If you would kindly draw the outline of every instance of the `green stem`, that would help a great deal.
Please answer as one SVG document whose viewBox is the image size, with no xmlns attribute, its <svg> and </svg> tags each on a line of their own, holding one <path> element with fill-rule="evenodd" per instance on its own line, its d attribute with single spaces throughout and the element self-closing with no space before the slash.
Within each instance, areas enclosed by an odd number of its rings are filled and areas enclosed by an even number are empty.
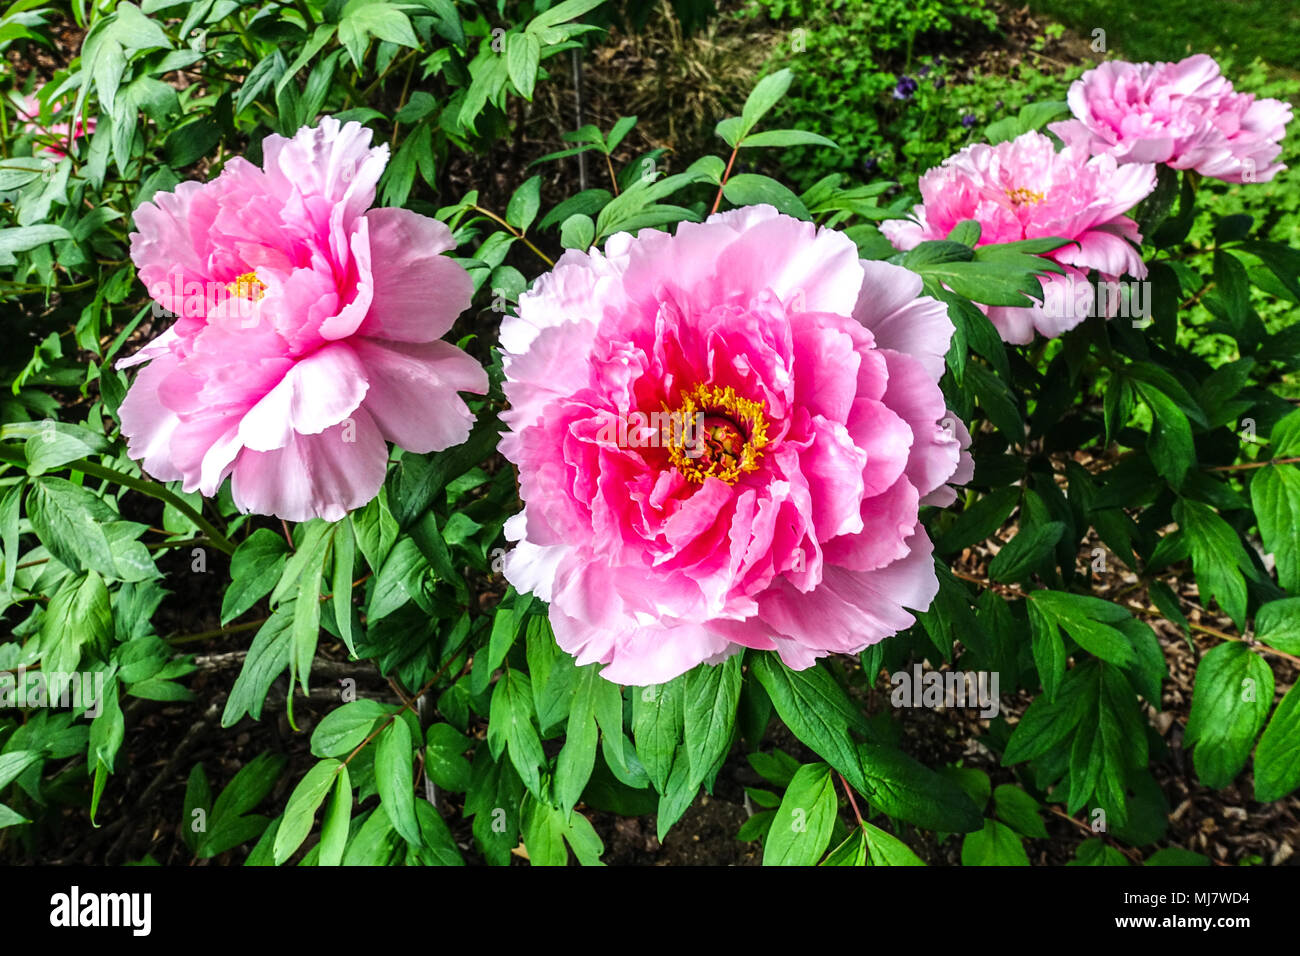
<svg viewBox="0 0 1300 956">
<path fill-rule="evenodd" d="M 236 546 L 212 524 L 181 498 L 158 483 L 128 475 L 105 466 L 82 459 L 67 464 L 69 468 L 97 478 L 118 483 L 123 486 L 155 498 L 169 504 L 199 527 L 210 540 L 211 544 L 219 550 L 229 555 L 234 553 Z"/>
<path fill-rule="evenodd" d="M 555 262 L 524 236 L 523 232 L 509 225 L 504 219 L 488 210 L 474 204 L 471 208 L 501 225 L 512 235 L 520 240 L 549 266 L 554 268 Z"/>
</svg>

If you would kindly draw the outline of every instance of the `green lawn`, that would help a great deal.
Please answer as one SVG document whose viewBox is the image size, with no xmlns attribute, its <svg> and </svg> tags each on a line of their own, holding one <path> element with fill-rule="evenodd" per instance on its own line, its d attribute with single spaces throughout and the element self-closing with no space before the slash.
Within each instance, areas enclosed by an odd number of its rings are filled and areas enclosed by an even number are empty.
<svg viewBox="0 0 1300 956">
<path fill-rule="evenodd" d="M 1105 30 L 1108 49 L 1118 50 L 1133 60 L 1176 60 L 1194 52 L 1206 52 L 1244 63 L 1257 56 L 1275 66 L 1300 73 L 1300 2 L 1293 0 L 1114 0 L 1029 0 L 1030 6 L 1088 37 L 1099 27 Z"/>
</svg>

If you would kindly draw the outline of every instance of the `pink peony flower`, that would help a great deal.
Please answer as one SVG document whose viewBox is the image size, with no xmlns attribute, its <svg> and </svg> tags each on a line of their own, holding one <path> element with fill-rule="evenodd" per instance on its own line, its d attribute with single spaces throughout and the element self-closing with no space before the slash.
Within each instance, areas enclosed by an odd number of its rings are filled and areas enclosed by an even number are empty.
<svg viewBox="0 0 1300 956">
<path fill-rule="evenodd" d="M 1142 241 L 1134 221 L 1123 215 L 1153 190 L 1156 178 L 1154 165 L 1119 165 L 1113 156 L 1089 157 L 1086 152 L 1068 148 L 1058 153 L 1050 137 L 1031 131 L 1003 144 L 968 146 L 922 176 L 918 184 L 924 202 L 913 209 L 916 221 L 890 220 L 881 224 L 881 230 L 896 248 L 907 251 L 923 241 L 944 238 L 962 220 L 976 220 L 982 229 L 979 245 L 1052 237 L 1074 240 L 1045 256 L 1065 267 L 1065 274 L 1043 277 L 1044 303 L 1015 307 L 983 307 L 1007 343 L 1029 343 L 1035 331 L 1053 338 L 1081 322 L 1085 314 L 1073 307 L 1077 285 L 1087 281 L 1093 269 L 1107 282 L 1125 273 L 1141 279 L 1147 270 L 1133 244 Z"/>
<path fill-rule="evenodd" d="M 456 245 L 444 223 L 398 208 L 368 208 L 388 155 L 387 147 L 370 148 L 370 130 L 325 117 L 318 128 L 300 130 L 290 141 L 272 134 L 263 142 L 264 169 L 237 157 L 210 183 L 188 182 L 138 207 L 130 254 L 158 306 L 179 316 L 174 325 L 122 365 L 151 361 L 136 379 L 119 411 L 130 454 L 157 480 L 183 480 L 185 490 L 214 495 L 228 474 L 240 509 L 298 521 L 318 516 L 333 521 L 375 497 L 385 477 L 389 440 L 417 454 L 443 449 L 465 440 L 473 418 L 457 391 L 484 393 L 488 385 L 485 371 L 463 351 L 439 339 L 471 301 L 472 282 L 462 267 L 440 254 Z"/>
<path fill-rule="evenodd" d="M 1067 98 L 1075 118 L 1049 126 L 1067 144 L 1092 153 L 1108 152 L 1122 163 L 1164 163 L 1176 169 L 1193 169 L 1206 176 L 1238 182 L 1265 182 L 1286 167 L 1274 161 L 1281 151 L 1279 142 L 1292 115 L 1290 104 L 1274 99 L 1256 99 L 1253 94 L 1235 93 L 1232 83 L 1221 75 L 1218 63 L 1209 55 L 1197 54 L 1176 63 L 1105 62 L 1072 84 Z"/>
<path fill-rule="evenodd" d="M 67 156 L 65 148 L 71 131 L 73 139 L 91 135 L 95 131 L 96 121 L 94 117 L 87 117 L 84 121 L 78 116 L 72 124 L 67 121 L 51 122 L 48 126 L 39 122 L 40 102 L 36 94 L 32 94 L 23 98 L 23 105 L 17 109 L 24 130 L 36 135 L 38 141 L 34 151 L 37 155 L 45 154 L 57 159 Z M 60 112 L 60 106 L 56 103 L 52 108 L 53 117 L 57 117 Z"/>
<path fill-rule="evenodd" d="M 921 503 L 947 504 L 955 496 L 944 482 L 970 480 L 969 435 L 946 407 L 938 384 L 952 331 L 944 305 L 920 295 L 920 278 L 890 264 L 860 261 L 852 240 L 758 205 L 714 216 L 702 224 L 682 224 L 675 236 L 653 231 L 610 237 L 603 253 L 569 251 L 502 322 L 501 335 L 509 408 L 501 451 L 518 466 L 523 511 L 508 521 L 505 575 L 517 589 L 546 599 L 557 642 L 581 664 L 602 662 L 606 679 L 636 686 L 666 681 L 704 661 L 717 662 L 744 647 L 778 651 L 789 667 L 804 668 L 828 653 L 854 653 L 914 623 L 910 609 L 927 609 L 937 590 L 929 539 L 917 516 Z"/>
</svg>

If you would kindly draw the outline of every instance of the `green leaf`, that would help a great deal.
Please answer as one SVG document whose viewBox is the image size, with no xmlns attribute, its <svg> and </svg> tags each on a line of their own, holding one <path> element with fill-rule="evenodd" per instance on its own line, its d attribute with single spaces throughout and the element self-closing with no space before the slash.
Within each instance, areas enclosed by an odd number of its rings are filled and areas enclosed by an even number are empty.
<svg viewBox="0 0 1300 956">
<path fill-rule="evenodd" d="M 272 683 L 288 666 L 291 647 L 291 634 L 292 616 L 287 607 L 276 610 L 257 632 L 250 647 L 239 675 L 228 697 L 221 721 L 222 727 L 228 728 L 236 724 L 245 713 L 255 719 L 260 717 L 264 701 Z"/>
<path fill-rule="evenodd" d="M 921 827 L 948 832 L 968 832 L 980 826 L 980 812 L 968 796 L 954 783 L 898 750 L 880 745 L 867 743 L 858 746 L 861 773 L 860 786 L 846 773 L 849 782 L 869 799 L 873 805 L 892 817 L 900 818 Z"/>
<path fill-rule="evenodd" d="M 861 825 L 870 857 L 870 864 L 874 866 L 925 866 L 924 862 L 903 842 L 891 834 L 864 821 Z"/>
<path fill-rule="evenodd" d="M 969 219 L 960 221 L 951 229 L 947 238 L 949 241 L 961 243 L 973 249 L 977 246 L 983 230 L 976 220 Z"/>
<path fill-rule="evenodd" d="M 29 820 L 9 807 L 0 803 L 0 829 L 16 825 L 31 822 Z"/>
<path fill-rule="evenodd" d="M 1056 748 L 1067 739 L 1089 711 L 1089 699 L 1086 693 L 1088 682 L 1083 668 L 1075 668 L 1066 673 L 1055 696 L 1043 695 L 1034 699 L 1015 727 L 1004 752 L 1003 763 L 1007 766 L 1039 757 Z"/>
<path fill-rule="evenodd" d="M 963 866 L 1030 866 L 1029 860 L 1019 836 L 1008 827 L 992 819 L 986 819 L 982 830 L 968 833 L 962 841 L 961 858 Z"/>
<path fill-rule="evenodd" d="M 993 795 L 995 816 L 1025 837 L 1046 839 L 1048 834 L 1040 813 L 1040 804 L 1019 787 L 1004 783 L 995 789 Z"/>
<path fill-rule="evenodd" d="M 572 658 L 558 647 L 547 618 L 542 615 L 533 615 L 528 618 L 526 626 L 526 654 L 539 730 L 544 737 L 549 737 L 555 727 L 567 718 L 575 701 L 575 689 L 585 668 L 577 668 Z M 591 670 L 599 670 L 593 665 Z"/>
<path fill-rule="evenodd" d="M 274 863 L 278 866 L 295 853 L 311 830 L 316 811 L 324 800 L 344 766 L 340 761 L 331 758 L 323 760 L 313 766 L 295 788 L 289 799 L 274 842 Z"/>
<path fill-rule="evenodd" d="M 743 658 L 739 653 L 718 665 L 701 664 L 685 676 L 684 736 L 691 789 L 696 789 L 725 757 L 732 740 L 743 679 L 741 667 Z"/>
<path fill-rule="evenodd" d="M 866 835 L 860 827 L 852 833 L 838 846 L 832 850 L 820 864 L 822 866 L 868 866 L 868 847 Z M 745 840 L 757 836 L 766 837 L 775 816 L 773 811 L 765 811 L 748 818 L 736 839 Z"/>
<path fill-rule="evenodd" d="M 1270 442 L 1275 457 L 1289 457 L 1300 455 L 1300 408 L 1281 418 L 1274 426 L 1270 436 Z"/>
<path fill-rule="evenodd" d="M 509 34 L 506 38 L 506 53 L 508 74 L 511 82 L 525 99 L 531 102 L 540 60 L 541 47 L 537 36 L 531 32 L 520 34 Z"/>
<path fill-rule="evenodd" d="M 86 644 L 95 650 L 101 659 L 106 659 L 114 631 L 109 592 L 101 576 L 92 570 L 84 574 L 66 578 L 50 600 L 41 624 L 42 664 L 51 673 L 66 674 L 76 671 Z M 58 689 L 51 687 L 49 692 L 57 694 Z"/>
<path fill-rule="evenodd" d="M 533 719 L 532 691 L 529 677 L 518 670 L 511 669 L 506 672 L 497 683 L 491 699 L 488 732 L 488 742 L 494 758 L 499 758 L 503 749 L 507 750 L 511 761 L 530 793 L 537 795 L 541 792 L 540 767 L 547 761 Z"/>
<path fill-rule="evenodd" d="M 325 812 L 322 823 L 318 863 L 322 866 L 336 866 L 341 864 L 348 836 L 353 799 L 349 773 L 346 765 L 341 764 L 334 783 L 334 788 Z"/>
<path fill-rule="evenodd" d="M 839 149 L 838 145 L 832 140 L 818 134 L 801 130 L 785 129 L 748 134 L 739 143 L 740 148 L 810 146 L 824 146 Z"/>
<path fill-rule="evenodd" d="M 540 190 L 541 176 L 537 175 L 532 177 L 519 186 L 512 195 L 508 203 L 505 218 L 507 223 L 524 234 L 535 219 L 540 207 Z"/>
<path fill-rule="evenodd" d="M 425 771 L 436 785 L 446 790 L 462 793 L 469 789 L 471 778 L 471 766 L 463 754 L 471 748 L 471 741 L 449 724 L 438 723 L 430 726 L 426 733 L 426 752 Z"/>
<path fill-rule="evenodd" d="M 286 758 L 263 753 L 242 767 L 216 800 L 209 815 L 207 832 L 200 835 L 196 855 L 205 860 L 264 834 L 268 829 L 266 817 L 248 813 L 267 797 L 287 764 Z M 265 848 L 267 866 L 274 862 L 272 854 L 273 844 L 268 844 Z M 278 833 L 278 820 L 270 840 Z"/>
<path fill-rule="evenodd" d="M 375 765 L 375 781 L 381 800 L 381 806 L 400 835 L 415 848 L 421 846 L 420 831 L 414 808 L 412 756 L 413 747 L 410 728 L 406 721 L 399 715 L 379 735 L 376 742 Z"/>
<path fill-rule="evenodd" d="M 750 173 L 732 175 L 723 188 L 723 193 L 727 200 L 736 206 L 767 204 L 776 208 L 780 212 L 807 221 L 811 219 L 809 212 L 797 195 L 781 183 L 769 177 Z"/>
<path fill-rule="evenodd" d="M 379 571 L 398 536 L 398 525 L 389 508 L 386 491 L 382 491 L 364 507 L 351 513 L 349 519 L 353 526 L 357 544 L 372 570 Z"/>
<path fill-rule="evenodd" d="M 531 32 L 543 33 L 550 30 L 559 25 L 574 20 L 603 3 L 605 0 L 562 0 L 564 1 L 538 14 L 527 26 L 527 30 Z"/>
<path fill-rule="evenodd" d="M 990 370 L 976 363 L 971 363 L 967 370 L 967 375 L 976 396 L 987 417 L 1008 441 L 1017 445 L 1024 444 L 1024 423 L 1016 399 L 1004 381 Z"/>
<path fill-rule="evenodd" d="M 1106 844 L 1102 838 L 1092 838 L 1081 844 L 1077 850 L 1075 859 L 1065 865 L 1070 866 L 1129 866 L 1128 860 L 1116 849 Z"/>
<path fill-rule="evenodd" d="M 287 559 L 288 549 L 282 536 L 267 528 L 258 528 L 239 545 L 231 559 L 231 583 L 226 590 L 222 600 L 221 622 L 223 626 L 247 611 L 259 600 L 271 592 L 282 573 Z"/>
<path fill-rule="evenodd" d="M 793 72 L 789 69 L 781 69 L 761 79 L 747 98 L 742 110 L 743 129 L 746 134 L 755 127 L 760 119 L 783 98 L 793 81 Z"/>
<path fill-rule="evenodd" d="M 1053 521 L 1030 527 L 1022 526 L 1016 536 L 1001 548 L 990 563 L 987 573 L 995 580 L 1004 582 L 1022 580 L 1036 569 L 1054 565 L 1055 548 L 1066 530 L 1064 522 Z"/>
<path fill-rule="evenodd" d="M 568 853 L 563 839 L 566 827 L 565 814 L 530 795 L 525 797 L 522 812 L 522 829 L 524 842 L 531 866 L 565 866 L 568 862 Z"/>
<path fill-rule="evenodd" d="M 1203 855 L 1177 847 L 1169 847 L 1157 851 L 1144 861 L 1145 866 L 1210 866 L 1211 862 L 1209 858 Z"/>
<path fill-rule="evenodd" d="M 1031 622 L 1034 614 L 1042 615 L 1048 625 L 1062 627 L 1085 649 L 1104 660 L 1122 667 L 1133 663 L 1135 654 L 1128 637 L 1111 625 L 1129 619 L 1126 609 L 1100 599 L 1059 591 L 1041 590 L 1030 593 Z"/>
<path fill-rule="evenodd" d="M 1256 799 L 1265 802 L 1281 799 L 1300 786 L 1300 684 L 1295 684 L 1283 698 L 1259 741 L 1254 760 L 1254 780 Z"/>
<path fill-rule="evenodd" d="M 683 712 L 684 678 L 680 677 L 665 684 L 634 689 L 632 726 L 637 756 L 645 768 L 656 790 L 662 794 L 667 786 L 675 752 L 683 736 Z"/>
<path fill-rule="evenodd" d="M 341 14 L 338 27 L 339 40 L 347 49 L 356 68 L 360 71 L 369 37 L 373 36 L 385 41 L 412 48 L 419 48 L 419 43 L 408 17 L 397 4 L 381 0 L 349 0 Z"/>
<path fill-rule="evenodd" d="M 715 134 L 724 140 L 727 146 L 737 149 L 740 138 L 744 135 L 744 124 L 741 117 L 730 117 L 720 120 L 715 126 Z"/>
<path fill-rule="evenodd" d="M 105 437 L 82 426 L 47 420 L 41 422 L 15 423 L 4 427 L 5 437 L 26 438 L 24 449 L 28 465 L 27 470 L 29 475 L 36 476 L 78 459 L 106 451 L 110 444 Z"/>
<path fill-rule="evenodd" d="M 560 234 L 561 243 L 565 248 L 585 251 L 591 244 L 595 236 L 595 224 L 590 216 L 579 213 L 573 213 L 562 222 Z"/>
<path fill-rule="evenodd" d="M 55 558 L 74 571 L 92 568 L 115 578 L 117 566 L 103 525 L 117 517 L 110 507 L 90 492 L 62 478 L 43 476 L 33 482 L 27 498 L 27 514 L 34 532 Z"/>
<path fill-rule="evenodd" d="M 419 799 L 416 803 L 416 812 L 422 836 L 422 847 L 415 856 L 422 864 L 431 864 L 441 866 L 465 866 L 465 861 L 446 823 L 436 810 L 427 800 Z"/>
<path fill-rule="evenodd" d="M 1300 468 L 1289 465 L 1269 465 L 1259 469 L 1250 482 L 1251 503 L 1257 519 L 1264 547 L 1274 555 L 1279 584 L 1290 592 L 1300 592 Z"/>
<path fill-rule="evenodd" d="M 569 713 L 565 741 L 557 759 L 554 785 L 555 795 L 566 817 L 572 812 L 591 776 L 595 763 L 598 733 L 595 711 L 597 701 L 595 682 L 602 681 L 595 666 L 588 666 L 577 670 L 577 683 Z"/>
<path fill-rule="evenodd" d="M 678 748 L 666 786 L 658 802 L 656 816 L 656 829 L 657 837 L 662 844 L 670 829 L 681 817 L 693 801 L 698 791 L 698 784 L 693 784 L 690 780 L 688 761 L 681 748 Z"/>
<path fill-rule="evenodd" d="M 936 540 L 935 549 L 939 554 L 954 554 L 971 545 L 985 541 L 1002 527 L 1019 501 L 1021 489 L 1009 486 L 996 489 L 980 498 L 960 514 L 952 525 Z"/>
<path fill-rule="evenodd" d="M 17 262 L 15 253 L 25 252 L 53 242 L 71 239 L 71 234 L 61 226 L 42 224 L 0 229 L 0 266 L 11 266 Z"/>
<path fill-rule="evenodd" d="M 1242 571 L 1254 571 L 1237 532 L 1209 506 L 1189 499 L 1180 499 L 1174 504 L 1173 513 L 1190 546 L 1192 562 L 1202 601 L 1207 602 L 1212 596 L 1239 627 L 1244 627 L 1247 607 L 1247 590 Z"/>
<path fill-rule="evenodd" d="M 1300 596 L 1270 602 L 1261 607 L 1255 619 L 1255 636 L 1258 641 L 1272 648 L 1288 653 L 1296 654 L 1300 652 Z"/>
<path fill-rule="evenodd" d="M 816 864 L 827 849 L 837 812 L 837 800 L 831 768 L 822 762 L 800 767 L 783 797 L 764 844 L 763 865 L 787 865 L 804 866 Z"/>
<path fill-rule="evenodd" d="M 1031 638 L 1031 651 L 1044 691 L 1044 698 L 1049 701 L 1055 698 L 1066 673 L 1066 652 L 1064 642 L 1056 625 L 1051 616 L 1030 602 L 1029 607 L 1029 618 Z"/>
<path fill-rule="evenodd" d="M 40 750 L 17 750 L 0 755 L 0 789 L 6 787 L 29 767 L 41 760 L 43 755 Z"/>
<path fill-rule="evenodd" d="M 466 795 L 464 814 L 473 817 L 473 833 L 480 848 L 491 865 L 500 866 L 509 864 L 512 850 L 517 846 L 520 823 L 520 807 L 525 791 L 521 780 L 508 760 L 497 761 L 492 758 L 489 747 L 476 747 L 475 752 L 471 786 Z"/>
<path fill-rule="evenodd" d="M 1194 746 L 1193 761 L 1200 780 L 1209 787 L 1219 789 L 1227 786 L 1243 768 L 1271 707 L 1274 690 L 1274 676 L 1267 663 L 1242 642 L 1227 642 L 1213 648 L 1204 655 L 1196 671 L 1191 709 L 1184 737 L 1188 745 Z"/>
<path fill-rule="evenodd" d="M 1173 488 L 1180 489 L 1197 462 L 1190 424 L 1182 409 L 1162 391 L 1145 381 L 1135 381 L 1135 387 L 1151 409 L 1153 424 L 1146 446 L 1157 472 L 1168 481 Z"/>
<path fill-rule="evenodd" d="M 779 715 L 796 737 L 842 773 L 848 771 L 862 777 L 854 742 L 849 733 L 850 726 L 864 734 L 870 732 L 864 718 L 857 712 L 842 690 L 822 667 L 816 666 L 803 671 L 789 671 L 774 654 L 766 653 L 751 656 L 752 670 L 770 697 Z M 855 714 L 857 719 L 851 719 L 849 714 Z"/>
<path fill-rule="evenodd" d="M 193 812 L 198 809 L 206 822 L 206 816 L 211 809 L 212 797 L 210 785 L 202 764 L 197 762 L 191 769 L 187 782 L 183 806 L 183 824 L 181 828 L 181 836 L 191 851 L 197 853 L 202 837 L 202 833 L 194 828 L 196 817 Z"/>
<path fill-rule="evenodd" d="M 333 545 L 332 599 L 335 623 L 344 642 L 353 657 L 357 656 L 353 641 L 352 625 L 353 621 L 353 574 L 355 563 L 355 541 L 352 526 L 347 522 L 340 522 L 335 526 Z"/>
<path fill-rule="evenodd" d="M 318 757 L 338 757 L 349 753 L 358 746 L 372 731 L 376 722 L 392 713 L 392 708 L 375 701 L 363 698 L 346 703 L 327 714 L 314 729 L 311 738 L 311 752 Z"/>
<path fill-rule="evenodd" d="M 291 676 L 296 673 L 304 694 L 310 693 L 308 684 L 311 668 L 318 642 L 321 616 L 321 593 L 326 553 L 325 541 L 322 542 L 305 573 L 300 580 L 299 590 L 294 603 L 294 616 L 291 634 Z"/>
</svg>

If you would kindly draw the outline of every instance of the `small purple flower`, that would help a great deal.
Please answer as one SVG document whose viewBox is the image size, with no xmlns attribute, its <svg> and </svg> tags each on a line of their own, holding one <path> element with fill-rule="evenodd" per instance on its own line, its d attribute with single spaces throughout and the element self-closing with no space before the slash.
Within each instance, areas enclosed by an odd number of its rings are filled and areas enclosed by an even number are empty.
<svg viewBox="0 0 1300 956">
<path fill-rule="evenodd" d="M 946 84 L 946 79 L 942 76 L 937 76 L 934 81 L 934 85 L 935 89 L 943 89 Z"/>
<path fill-rule="evenodd" d="M 917 72 L 917 76 L 923 78 L 927 76 L 931 71 L 932 67 L 929 63 L 920 67 Z"/>
<path fill-rule="evenodd" d="M 1004 103 L 1002 100 L 998 100 L 994 105 L 994 109 L 999 111 L 1004 108 Z"/>
<path fill-rule="evenodd" d="M 898 75 L 896 85 L 892 94 L 893 98 L 900 101 L 910 99 L 916 91 L 918 87 L 916 80 L 909 76 L 905 75 Z"/>
<path fill-rule="evenodd" d="M 874 175 L 879 169 L 879 162 L 873 157 L 869 157 L 862 161 L 862 167 L 864 174 L 869 175 L 867 176 Z"/>
<path fill-rule="evenodd" d="M 972 113 L 966 113 L 961 116 L 960 121 L 961 126 L 968 129 L 974 126 L 976 122 L 976 116 Z"/>
</svg>

